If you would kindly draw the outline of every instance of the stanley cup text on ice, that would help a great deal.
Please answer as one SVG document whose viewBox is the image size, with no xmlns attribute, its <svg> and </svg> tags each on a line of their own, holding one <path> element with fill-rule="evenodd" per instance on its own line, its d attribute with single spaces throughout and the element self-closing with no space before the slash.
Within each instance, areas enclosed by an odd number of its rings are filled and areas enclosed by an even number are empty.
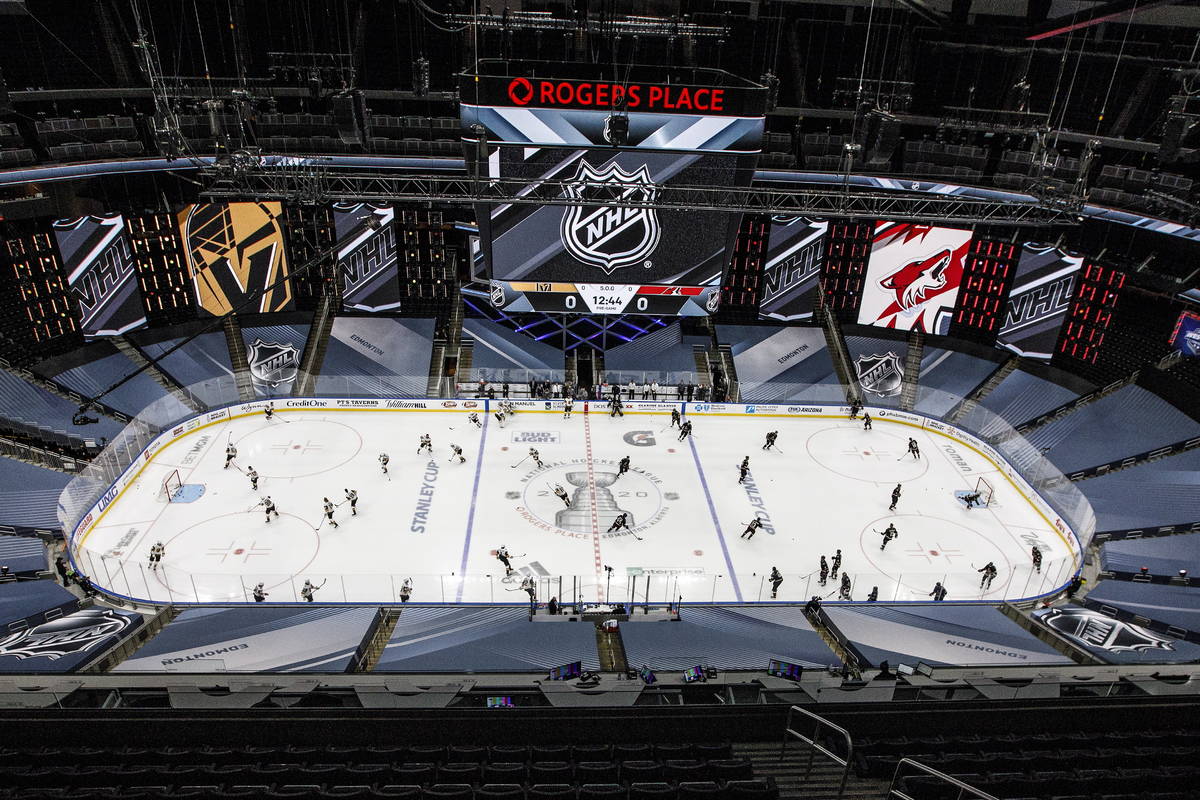
<svg viewBox="0 0 1200 800">
<path fill-rule="evenodd" d="M 591 532 L 592 500 L 587 490 L 587 472 L 568 472 L 565 478 L 575 488 L 571 500 L 571 507 L 558 511 L 555 518 L 555 524 L 562 529 L 583 533 Z M 628 525 L 632 527 L 636 524 L 632 514 L 619 508 L 609 488 L 618 478 L 618 473 L 598 472 L 595 476 L 595 507 L 598 525 L 604 530 L 618 515 L 626 512 Z"/>
</svg>

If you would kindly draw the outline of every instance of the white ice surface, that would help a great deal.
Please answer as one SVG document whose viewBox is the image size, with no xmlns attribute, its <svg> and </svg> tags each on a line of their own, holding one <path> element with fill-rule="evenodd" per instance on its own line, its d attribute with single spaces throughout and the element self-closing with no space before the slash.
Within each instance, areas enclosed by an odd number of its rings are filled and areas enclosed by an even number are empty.
<svg viewBox="0 0 1200 800">
<path fill-rule="evenodd" d="M 413 578 L 413 602 L 519 602 L 521 575 L 538 577 L 538 599 L 599 600 L 769 601 L 771 567 L 785 574 L 778 601 L 835 595 L 840 582 L 817 585 L 818 558 L 841 549 L 856 601 L 878 586 L 880 600 L 925 600 L 937 580 L 946 584 L 950 600 L 1003 600 L 1039 595 L 1068 581 L 1075 568 L 1072 550 L 1050 523 L 984 457 L 938 434 L 878 419 L 872 432 L 841 418 L 695 417 L 695 439 L 679 443 L 666 414 L 591 415 L 521 411 L 502 428 L 490 416 L 483 432 L 469 424 L 463 411 L 280 411 L 271 423 L 257 415 L 199 429 L 160 451 L 135 482 L 112 503 L 76 553 L 77 564 L 98 584 L 118 594 L 156 602 L 246 602 L 255 583 L 264 582 L 272 601 L 294 602 L 305 579 L 319 585 L 318 602 L 394 603 L 404 578 Z M 983 475 L 997 492 L 992 507 L 967 511 L 952 493 L 973 488 Z M 158 497 L 162 479 L 178 468 L 187 493 L 204 493 L 192 502 L 164 502 Z M 339 505 L 336 529 L 323 521 L 322 497 L 341 502 L 348 487 L 360 493 L 358 516 Z M 607 533 L 615 505 L 633 515 L 634 532 Z M 550 490 L 557 483 L 574 495 L 579 514 L 559 517 L 565 506 Z M 519 574 L 507 580 L 493 552 L 506 544 Z M 991 560 L 1000 572 L 990 590 L 980 590 L 978 569 Z M 267 525 L 257 503 L 264 494 L 273 497 L 281 516 Z M 156 540 L 167 547 L 162 567 L 151 572 L 145 558 Z M 630 455 L 633 469 L 604 492 L 621 456 Z M 877 532 L 893 521 L 901 535 L 882 552 Z M 751 457 L 752 489 L 737 484 L 737 463 Z M 1028 556 L 1033 541 L 1046 555 L 1041 574 L 1034 573 Z M 751 540 L 739 536 L 755 513 L 767 522 Z M 416 454 L 420 433 L 433 436 L 434 458 Z M 225 445 L 231 440 L 240 451 L 234 467 L 223 469 Z M 768 430 L 778 430 L 780 453 L 760 449 Z M 531 445 L 539 449 L 545 466 L 539 470 L 523 459 Z M 896 513 L 889 512 L 890 492 L 898 481 L 904 490 Z M 256 493 L 242 472 L 252 465 L 262 477 Z M 921 444 L 920 460 L 905 455 L 909 435 Z M 391 455 L 390 476 L 383 476 L 377 458 L 382 451 Z M 466 464 L 449 459 L 451 441 L 462 446 Z"/>
</svg>

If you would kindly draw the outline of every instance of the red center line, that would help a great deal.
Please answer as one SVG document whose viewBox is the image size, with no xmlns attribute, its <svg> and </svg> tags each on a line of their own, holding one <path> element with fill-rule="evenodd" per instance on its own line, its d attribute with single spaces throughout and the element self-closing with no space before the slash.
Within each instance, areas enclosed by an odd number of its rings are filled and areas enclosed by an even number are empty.
<svg viewBox="0 0 1200 800">
<path fill-rule="evenodd" d="M 590 414 L 586 406 L 584 414 L 585 441 L 586 449 L 585 453 L 588 481 L 588 488 L 591 500 L 591 523 L 597 598 L 598 602 L 605 600 L 601 590 L 602 584 L 602 563 L 600 551 L 600 537 L 597 507 L 597 497 L 593 463 L 593 452 L 590 428 Z"/>
</svg>

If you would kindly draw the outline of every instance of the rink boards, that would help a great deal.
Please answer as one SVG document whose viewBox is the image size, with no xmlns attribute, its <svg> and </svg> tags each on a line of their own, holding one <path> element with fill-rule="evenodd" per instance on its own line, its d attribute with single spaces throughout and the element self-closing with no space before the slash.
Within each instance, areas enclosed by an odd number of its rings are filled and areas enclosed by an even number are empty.
<svg viewBox="0 0 1200 800">
<path fill-rule="evenodd" d="M 78 551 L 122 494 L 137 484 L 140 477 L 164 448 L 203 429 L 262 414 L 268 401 L 256 401 L 209 411 L 170 427 L 153 439 L 107 491 L 87 509 L 73 529 L 65 508 L 59 507 L 65 531 L 70 529 L 70 553 Z M 994 448 L 960 429 L 921 415 L 889 409 L 867 408 L 879 426 L 895 425 L 922 430 L 967 448 L 992 465 L 997 475 L 1002 476 L 1067 548 L 1076 566 L 1083 561 L 1079 536 Z M 443 414 L 491 413 L 501 400 L 294 398 L 280 398 L 273 401 L 277 413 L 300 412 L 393 412 L 408 413 L 437 412 Z M 675 407 L 702 425 L 701 419 L 726 417 L 753 418 L 820 418 L 844 421 L 848 414 L 847 406 L 735 404 L 699 402 L 676 403 L 630 400 L 622 403 L 626 415 L 666 415 Z M 508 400 L 520 414 L 562 414 L 563 401 L 529 400 Z M 575 401 L 575 415 L 608 416 L 607 402 Z M 63 499 L 72 493 L 69 486 Z"/>
</svg>

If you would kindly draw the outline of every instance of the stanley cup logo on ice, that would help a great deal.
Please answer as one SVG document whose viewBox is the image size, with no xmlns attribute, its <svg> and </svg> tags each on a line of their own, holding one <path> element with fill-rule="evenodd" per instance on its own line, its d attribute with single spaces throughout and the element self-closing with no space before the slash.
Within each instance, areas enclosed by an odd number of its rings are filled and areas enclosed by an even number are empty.
<svg viewBox="0 0 1200 800">
<path fill-rule="evenodd" d="M 574 178 L 567 186 L 568 197 L 579 200 L 624 200 L 644 204 L 637 207 L 628 207 L 582 204 L 568 206 L 564 212 L 561 224 L 561 239 L 568 253 L 581 261 L 598 267 L 608 275 L 620 268 L 642 263 L 654 252 L 662 236 L 656 208 L 652 205 L 658 195 L 658 187 L 651 179 L 648 168 L 645 164 L 629 173 L 614 161 L 597 170 L 583 159 Z"/>
<path fill-rule="evenodd" d="M 571 507 L 558 511 L 555 517 L 555 524 L 561 529 L 582 533 L 591 532 L 592 514 L 591 498 L 587 490 L 587 472 L 568 472 L 564 478 L 575 488 L 571 500 Z M 632 513 L 622 511 L 609 488 L 618 478 L 618 473 L 598 472 L 595 475 L 595 507 L 598 524 L 604 531 L 620 513 L 626 513 L 629 526 L 633 527 L 635 523 Z"/>
</svg>

